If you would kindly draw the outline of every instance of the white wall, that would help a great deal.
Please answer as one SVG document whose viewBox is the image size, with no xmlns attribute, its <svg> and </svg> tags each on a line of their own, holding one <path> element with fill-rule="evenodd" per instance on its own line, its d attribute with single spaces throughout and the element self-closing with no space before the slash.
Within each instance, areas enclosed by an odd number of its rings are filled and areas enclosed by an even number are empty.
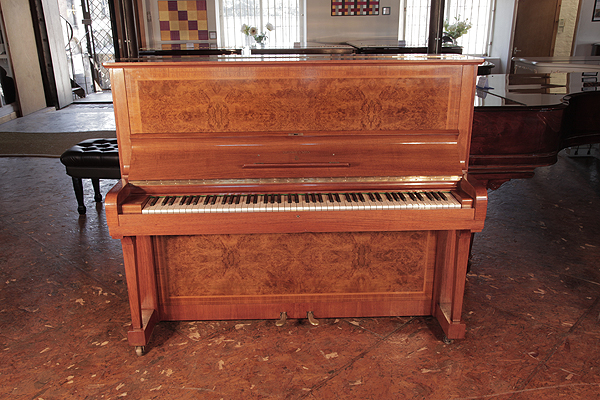
<svg viewBox="0 0 600 400">
<path fill-rule="evenodd" d="M 592 22 L 592 14 L 596 0 L 582 0 L 581 3 L 579 17 L 579 21 L 575 37 L 574 56 L 587 56 L 591 55 L 592 45 L 600 42 L 600 21 Z"/>
<path fill-rule="evenodd" d="M 361 41 L 373 39 L 398 39 L 399 9 L 399 0 L 381 0 L 379 15 L 367 16 L 331 16 L 331 2 L 328 0 L 306 0 L 307 18 L 307 42 L 330 43 L 342 43 L 348 41 Z M 382 15 L 382 7 L 391 7 L 390 15 Z"/>
<path fill-rule="evenodd" d="M 500 59 L 500 65 L 495 66 L 499 68 L 493 72 L 497 73 L 506 73 L 510 64 L 510 60 L 512 51 L 512 40 L 515 20 L 516 6 L 517 0 L 497 0 L 496 5 L 496 10 L 492 27 L 492 36 L 493 40 L 490 49 L 490 57 L 496 57 Z"/>
<path fill-rule="evenodd" d="M 17 102 L 22 116 L 37 111 L 46 107 L 46 103 L 38 56 L 35 36 L 32 23 L 32 17 L 29 2 L 21 0 L 0 0 L 0 9 L 2 13 L 6 36 L 5 40 L 8 45 L 17 94 Z"/>
</svg>

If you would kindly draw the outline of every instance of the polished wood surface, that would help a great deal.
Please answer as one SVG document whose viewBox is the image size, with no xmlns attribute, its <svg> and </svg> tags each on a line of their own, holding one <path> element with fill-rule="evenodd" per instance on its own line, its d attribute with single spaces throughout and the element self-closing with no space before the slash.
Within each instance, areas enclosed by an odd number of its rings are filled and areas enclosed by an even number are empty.
<svg viewBox="0 0 600 400">
<path fill-rule="evenodd" d="M 115 63 L 110 67 L 123 179 L 106 196 L 107 219 L 112 237 L 122 239 L 132 314 L 129 342 L 136 346 L 145 346 L 154 325 L 161 320 L 277 318 L 284 311 L 291 318 L 305 318 L 310 311 L 318 318 L 399 315 L 435 315 L 448 338 L 462 338 L 466 331 L 461 315 L 470 234 L 483 228 L 487 198 L 484 185 L 467 175 L 476 68 L 480 60 L 464 57 L 381 57 L 303 57 L 295 59 L 226 57 L 202 62 Z M 375 189 L 380 190 L 447 190 L 463 205 L 459 209 L 233 213 L 221 214 L 141 214 L 141 210 L 149 195 L 284 193 L 325 193 Z"/>
<path fill-rule="evenodd" d="M 600 143 L 600 91 L 587 91 L 569 94 L 565 96 L 555 94 L 551 104 L 527 105 L 483 106 L 475 108 L 469 160 L 469 174 L 484 182 L 489 189 L 496 189 L 511 179 L 531 178 L 536 168 L 555 164 L 560 151 L 568 147 Z M 511 81 L 515 78 L 521 78 L 526 90 L 533 94 L 547 90 L 536 81 L 543 79 L 544 75 L 522 76 L 516 75 L 508 77 Z M 514 92 L 521 92 L 517 83 Z M 550 82 L 547 87 L 554 87 Z"/>
</svg>

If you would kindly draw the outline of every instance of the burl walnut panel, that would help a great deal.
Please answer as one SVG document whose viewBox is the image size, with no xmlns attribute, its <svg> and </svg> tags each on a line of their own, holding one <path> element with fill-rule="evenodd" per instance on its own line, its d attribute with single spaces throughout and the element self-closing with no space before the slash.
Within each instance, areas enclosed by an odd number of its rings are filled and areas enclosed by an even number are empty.
<svg viewBox="0 0 600 400">
<path fill-rule="evenodd" d="M 283 295 L 310 294 L 421 293 L 431 289 L 430 281 L 434 266 L 435 236 L 431 231 L 412 232 L 375 232 L 238 235 L 163 236 L 155 238 L 157 250 L 159 285 L 162 292 L 162 302 L 181 297 Z"/>
<path fill-rule="evenodd" d="M 454 67 L 435 77 L 436 69 L 424 67 L 418 74 L 405 67 L 373 69 L 369 75 L 359 74 L 360 68 L 349 65 L 332 68 L 325 76 L 311 72 L 311 68 L 265 68 L 270 75 L 259 75 L 251 66 L 241 67 L 238 75 L 234 76 L 204 68 L 187 77 L 182 73 L 174 77 L 146 75 L 128 79 L 132 88 L 132 133 L 211 133 L 228 132 L 237 134 L 246 132 L 377 131 L 456 129 L 457 109 L 453 104 L 459 103 L 459 92 L 451 74 Z"/>
</svg>

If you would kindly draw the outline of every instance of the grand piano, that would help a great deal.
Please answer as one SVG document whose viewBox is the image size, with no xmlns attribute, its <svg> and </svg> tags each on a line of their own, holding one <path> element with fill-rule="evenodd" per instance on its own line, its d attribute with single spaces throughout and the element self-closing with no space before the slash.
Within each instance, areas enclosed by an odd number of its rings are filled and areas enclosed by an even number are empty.
<svg viewBox="0 0 600 400">
<path fill-rule="evenodd" d="M 196 61 L 117 62 L 110 65 L 122 178 L 106 197 L 106 214 L 111 236 L 122 241 L 132 323 L 127 339 L 140 355 L 158 321 L 245 319 L 271 319 L 284 326 L 286 319 L 307 319 L 315 325 L 319 318 L 415 315 L 434 315 L 448 340 L 463 338 L 466 330 L 461 315 L 471 235 L 483 229 L 487 202 L 486 187 L 467 173 L 477 66 L 482 60 L 463 56 L 323 56 L 265 57 L 222 56 Z"/>
<path fill-rule="evenodd" d="M 600 83 L 597 72 L 586 72 L 530 74 L 492 75 L 478 77 L 469 163 L 469 174 L 475 177 L 491 189 L 496 189 L 508 180 L 532 177 L 536 168 L 555 164 L 559 151 L 570 147 L 600 143 Z"/>
</svg>

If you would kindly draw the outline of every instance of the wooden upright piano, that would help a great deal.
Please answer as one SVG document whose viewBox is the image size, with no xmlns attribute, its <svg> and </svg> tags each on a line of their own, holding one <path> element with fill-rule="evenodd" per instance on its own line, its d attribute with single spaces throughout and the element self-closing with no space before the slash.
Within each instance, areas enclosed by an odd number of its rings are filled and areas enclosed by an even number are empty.
<svg viewBox="0 0 600 400">
<path fill-rule="evenodd" d="M 181 320 L 272 319 L 283 325 L 285 319 L 346 317 L 435 315 L 448 339 L 464 338 L 465 330 L 461 315 L 471 233 L 483 229 L 487 200 L 486 187 L 466 174 L 467 170 L 478 59 L 461 56 L 412 56 L 382 56 L 216 57 L 201 61 L 118 62 L 110 65 L 122 178 L 106 197 L 106 213 L 111 235 L 122 242 L 132 321 L 128 342 L 141 354 L 157 322 Z"/>
</svg>

